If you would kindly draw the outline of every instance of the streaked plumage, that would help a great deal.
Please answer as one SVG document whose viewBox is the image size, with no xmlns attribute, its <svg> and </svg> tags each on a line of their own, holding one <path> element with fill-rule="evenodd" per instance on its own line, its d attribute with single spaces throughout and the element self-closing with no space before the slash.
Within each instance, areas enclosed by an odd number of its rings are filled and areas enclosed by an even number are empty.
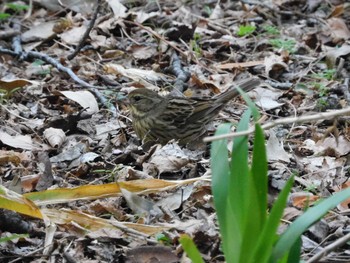
<svg viewBox="0 0 350 263">
<path fill-rule="evenodd" d="M 133 126 L 136 133 L 144 142 L 151 141 L 157 142 L 165 145 L 169 140 L 174 139 L 179 140 L 179 144 L 186 144 L 199 138 L 205 131 L 205 126 L 215 118 L 215 117 L 225 105 L 229 101 L 239 94 L 235 86 L 220 94 L 210 99 L 191 98 L 167 96 L 163 97 L 159 95 L 155 92 L 144 88 L 134 90 L 128 94 L 133 122 Z M 260 81 L 256 78 L 251 78 L 236 85 L 246 92 L 247 92 L 259 85 Z"/>
</svg>

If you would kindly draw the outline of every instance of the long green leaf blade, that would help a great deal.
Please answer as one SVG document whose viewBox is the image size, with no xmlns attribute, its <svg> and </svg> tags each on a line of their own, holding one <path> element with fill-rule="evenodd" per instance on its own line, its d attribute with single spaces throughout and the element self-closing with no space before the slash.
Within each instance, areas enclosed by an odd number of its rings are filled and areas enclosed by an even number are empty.
<svg viewBox="0 0 350 263">
<path fill-rule="evenodd" d="M 238 87 L 237 89 L 242 97 L 244 99 L 252 113 L 251 113 L 255 122 L 257 122 L 260 117 L 260 114 L 258 109 L 255 105 L 255 104 L 250 98 L 242 89 Z"/>
<path fill-rule="evenodd" d="M 238 257 L 239 253 L 241 236 L 238 223 L 236 216 L 232 211 L 228 203 L 229 188 L 230 182 L 230 172 L 228 159 L 227 140 L 222 140 L 212 142 L 211 155 L 212 183 L 212 190 L 214 198 L 214 203 L 216 210 L 220 227 L 221 237 L 222 235 L 223 248 L 226 258 Z M 224 124 L 219 126 L 215 134 L 218 135 L 225 134 L 230 132 L 231 124 Z M 233 233 L 235 233 L 235 240 L 231 241 Z"/>
<path fill-rule="evenodd" d="M 313 207 L 308 209 L 305 213 L 296 219 L 282 235 L 274 248 L 273 254 L 273 258 L 274 262 L 281 258 L 290 250 L 292 246 L 301 235 L 313 224 L 321 218 L 330 210 L 336 207 L 340 203 L 349 198 L 350 198 L 350 187 L 348 189 L 341 191 L 326 199 L 317 205 Z"/>
<path fill-rule="evenodd" d="M 204 261 L 201 256 L 200 253 L 197 248 L 192 239 L 187 235 L 182 235 L 179 240 L 179 241 L 186 253 L 193 263 L 204 263 Z"/>
<path fill-rule="evenodd" d="M 266 219 L 267 203 L 267 195 L 268 183 L 267 168 L 268 170 L 267 162 L 267 158 L 265 144 L 265 139 L 263 131 L 260 126 L 261 125 L 255 124 L 255 134 L 253 151 L 252 166 L 252 177 L 254 185 L 254 189 L 258 196 L 257 202 L 258 202 L 257 206 L 258 210 L 258 220 L 261 225 L 264 225 Z"/>
<path fill-rule="evenodd" d="M 228 198 L 229 206 L 233 213 L 234 219 L 236 221 L 238 229 L 236 230 L 240 233 L 241 239 L 236 241 L 237 245 L 238 261 L 234 262 L 245 262 L 250 256 L 250 251 L 255 247 L 254 240 L 256 240 L 256 235 L 258 231 L 258 223 L 254 220 L 256 217 L 256 209 L 255 204 L 252 200 L 256 201 L 253 188 L 252 186 L 248 162 L 248 136 L 241 136 L 234 139 L 231 160 L 231 178 L 229 188 L 230 190 Z M 251 111 L 247 110 L 242 116 L 237 128 L 237 131 L 243 131 L 248 129 L 251 115 Z M 232 232 L 231 235 L 235 236 L 237 232 Z"/>
<path fill-rule="evenodd" d="M 248 188 L 248 176 L 249 172 L 248 159 L 248 136 L 241 136 L 234 139 L 233 150 L 232 148 L 231 165 L 230 169 L 231 171 L 231 178 L 229 186 L 230 189 L 229 196 L 230 203 L 234 212 L 238 218 L 240 225 L 240 232 L 244 231 L 244 227 L 245 217 L 247 216 L 248 194 L 247 190 Z M 249 120 L 251 115 L 251 111 L 247 110 L 242 116 L 237 128 L 237 132 L 238 131 L 248 130 Z"/>
<path fill-rule="evenodd" d="M 273 245 L 276 239 L 276 232 L 283 214 L 284 208 L 285 208 L 288 196 L 291 189 L 294 181 L 294 177 L 291 177 L 286 184 L 280 193 L 271 210 L 270 214 L 267 219 L 262 233 L 259 237 L 259 244 L 253 254 L 255 259 L 259 258 L 261 263 L 268 262 L 272 254 L 273 249 Z"/>
<path fill-rule="evenodd" d="M 253 153 L 252 168 L 248 177 L 247 180 L 249 182 L 248 187 L 246 190 L 248 194 L 248 207 L 247 216 L 245 220 L 245 230 L 243 236 L 242 253 L 241 262 L 255 262 L 257 258 L 253 258 L 253 253 L 251 252 L 256 250 L 258 245 L 259 239 L 258 237 L 262 234 L 267 215 L 267 190 L 268 186 L 267 177 L 267 163 L 264 133 L 258 124 L 256 124 L 256 129 L 254 141 Z"/>
<path fill-rule="evenodd" d="M 290 251 L 288 256 L 288 260 L 287 263 L 290 263 L 299 262 L 301 253 L 302 240 L 300 236 L 295 243 L 293 245 Z"/>
</svg>

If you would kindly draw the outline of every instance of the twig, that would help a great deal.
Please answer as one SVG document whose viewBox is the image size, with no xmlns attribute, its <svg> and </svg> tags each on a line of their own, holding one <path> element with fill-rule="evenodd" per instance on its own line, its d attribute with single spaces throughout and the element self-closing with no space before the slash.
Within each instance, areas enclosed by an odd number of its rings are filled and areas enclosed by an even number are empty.
<svg viewBox="0 0 350 263">
<path fill-rule="evenodd" d="M 23 51 L 21 43 L 21 36 L 19 35 L 17 35 L 13 37 L 12 42 L 12 47 L 14 51 L 18 54 L 19 54 L 19 59 L 22 60 L 23 60 Z M 16 30 L 21 31 L 21 26 L 18 20 L 14 20 L 13 28 Z"/>
<path fill-rule="evenodd" d="M 95 95 L 100 101 L 100 102 L 111 110 L 113 116 L 116 117 L 117 115 L 117 111 L 113 104 L 108 103 L 107 99 L 100 93 L 96 87 L 82 80 L 69 68 L 63 66 L 60 62 L 53 58 L 45 54 L 40 53 L 34 51 L 24 52 L 22 48 L 20 36 L 15 36 L 12 42 L 12 46 L 14 51 L 4 48 L 0 46 L 0 53 L 8 54 L 15 57 L 19 57 L 20 60 L 33 59 L 40 59 L 54 66 L 59 70 L 68 74 L 75 82 L 88 89 L 95 94 Z M 20 24 L 15 21 L 14 26 L 14 30 L 20 30 Z"/>
<path fill-rule="evenodd" d="M 142 44 L 136 40 L 134 39 L 130 36 L 129 35 L 123 27 L 121 27 L 122 34 L 123 34 L 131 41 L 137 45 L 141 46 Z"/>
<path fill-rule="evenodd" d="M 14 116 L 23 120 L 27 121 L 29 120 L 11 111 L 5 106 L 1 104 L 0 103 L 0 107 L 2 107 L 4 109 L 10 114 Z"/>
<path fill-rule="evenodd" d="M 342 92 L 343 90 L 344 96 L 345 98 L 349 105 L 350 103 L 350 97 L 349 86 L 350 78 L 348 77 L 344 79 L 344 82 L 341 86 Z"/>
<path fill-rule="evenodd" d="M 0 47 L 0 53 L 2 53 L 14 56 L 20 56 L 24 60 L 35 59 L 39 59 L 44 61 L 47 63 L 52 65 L 62 72 L 64 72 L 68 74 L 74 81 L 83 87 L 88 89 L 99 99 L 101 103 L 110 109 L 114 117 L 117 116 L 117 111 L 114 105 L 108 103 L 107 99 L 102 95 L 96 87 L 80 79 L 71 69 L 64 66 L 59 62 L 55 59 L 45 54 L 43 54 L 39 52 L 34 51 L 24 52 L 20 52 L 20 53 L 6 49 L 2 47 Z"/>
<path fill-rule="evenodd" d="M 18 30 L 11 29 L 9 30 L 0 32 L 0 39 L 4 39 L 12 37 L 20 34 L 21 32 Z"/>
<path fill-rule="evenodd" d="M 38 257 L 35 254 L 40 251 L 44 249 L 46 247 L 41 247 L 35 250 L 30 252 L 23 256 L 19 256 L 19 257 L 11 261 L 7 261 L 10 263 L 14 263 L 20 261 L 21 261 L 28 257 Z M 46 255 L 40 255 L 40 257 L 44 256 Z"/>
<path fill-rule="evenodd" d="M 31 17 L 33 9 L 33 0 L 29 0 L 29 4 L 28 5 L 29 7 L 23 19 L 21 20 L 23 21 Z"/>
<path fill-rule="evenodd" d="M 283 83 L 269 80 L 265 80 L 265 84 L 266 83 L 273 87 L 274 88 L 284 90 L 288 90 L 294 85 L 291 83 Z"/>
<path fill-rule="evenodd" d="M 185 15 L 189 15 L 195 18 L 198 18 L 198 20 L 204 21 L 208 23 L 208 27 L 211 27 L 217 31 L 223 34 L 232 35 L 232 33 L 228 30 L 226 26 L 216 21 L 220 20 L 219 19 L 215 19 L 215 20 L 202 16 L 196 14 L 187 10 L 187 9 L 182 10 L 187 14 Z M 231 18 L 230 18 L 231 20 L 233 19 Z"/>
<path fill-rule="evenodd" d="M 307 261 L 307 263 L 319 262 L 319 258 L 320 259 L 327 254 L 344 244 L 350 240 L 350 233 L 348 233 L 348 234 L 340 238 L 331 244 L 325 247 L 319 252 Z"/>
<path fill-rule="evenodd" d="M 284 15 L 294 15 L 299 16 L 305 18 L 311 18 L 315 19 L 324 24 L 326 24 L 326 22 L 322 19 L 318 17 L 305 14 L 301 12 L 295 11 L 286 11 L 279 9 L 278 9 L 273 6 L 266 4 L 265 3 L 261 1 L 247 0 L 239 0 L 242 2 L 246 4 L 253 5 L 255 5 L 267 8 L 268 9 L 274 13 L 276 13 Z"/>
<path fill-rule="evenodd" d="M 302 123 L 312 121 L 322 120 L 334 118 L 334 117 L 343 115 L 350 114 L 350 107 L 347 107 L 347 108 L 339 110 L 335 110 L 330 112 L 314 114 L 312 115 L 296 117 L 292 117 L 284 118 L 276 120 L 266 123 L 262 125 L 262 129 L 267 130 L 278 125 L 284 124 L 295 123 Z M 209 142 L 218 140 L 222 139 L 235 138 L 233 137 L 243 136 L 251 134 L 255 131 L 255 127 L 252 127 L 246 131 L 239 132 L 235 132 L 222 135 L 208 137 L 204 138 L 204 142 Z"/>
<path fill-rule="evenodd" d="M 101 0 L 97 0 L 95 9 L 92 17 L 88 27 L 80 41 L 76 48 L 67 58 L 68 60 L 72 60 L 79 52 L 82 48 L 89 34 L 94 26 L 96 20 L 98 15 L 101 4 Z"/>
<path fill-rule="evenodd" d="M 345 61 L 345 59 L 341 57 L 340 56 L 339 61 L 336 71 L 334 75 L 334 78 L 338 78 L 341 77 L 341 73 L 344 67 Z"/>
<path fill-rule="evenodd" d="M 170 92 L 174 94 L 175 95 L 179 95 L 178 92 L 180 92 L 180 95 L 183 95 L 184 87 L 186 82 L 189 80 L 190 74 L 189 72 L 184 70 L 181 64 L 181 62 L 179 58 L 175 52 L 174 52 L 171 58 L 171 66 L 170 66 L 165 70 L 176 76 L 176 79 L 174 85 L 174 89 Z"/>
<path fill-rule="evenodd" d="M 188 56 L 188 54 L 169 41 L 167 40 L 159 34 L 150 28 L 148 27 L 146 27 L 139 23 L 127 20 L 124 19 L 123 21 L 128 24 L 135 25 L 139 27 L 148 32 L 171 47 L 179 53 L 183 55 L 183 56 L 187 58 Z M 190 60 L 206 69 L 206 70 L 210 71 L 211 70 L 207 67 L 209 66 L 204 65 L 192 57 L 190 57 Z"/>
<path fill-rule="evenodd" d="M 153 30 L 151 28 L 143 26 L 142 24 L 135 22 L 127 20 L 124 19 L 123 21 L 128 24 L 131 24 L 139 27 L 148 32 L 157 38 L 165 43 L 170 46 L 178 52 L 182 54 L 183 56 L 187 57 L 187 54 L 183 51 L 180 49 L 175 45 L 170 42 Z"/>
</svg>

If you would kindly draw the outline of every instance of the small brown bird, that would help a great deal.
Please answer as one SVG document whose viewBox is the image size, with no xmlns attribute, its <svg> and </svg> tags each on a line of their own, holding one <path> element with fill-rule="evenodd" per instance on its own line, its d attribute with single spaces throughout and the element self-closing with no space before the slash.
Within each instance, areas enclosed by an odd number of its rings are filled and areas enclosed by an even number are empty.
<svg viewBox="0 0 350 263">
<path fill-rule="evenodd" d="M 211 98 L 193 98 L 166 96 L 162 97 L 155 92 L 144 88 L 131 91 L 128 95 L 133 122 L 134 129 L 139 138 L 144 142 L 153 141 L 158 143 L 165 144 L 172 139 L 179 140 L 180 144 L 184 145 L 199 138 L 205 133 L 207 124 L 211 122 L 225 105 L 228 102 L 239 94 L 236 88 L 238 86 L 245 92 L 252 90 L 260 84 L 260 80 L 256 78 L 251 78 L 241 82 L 222 93 Z"/>
</svg>

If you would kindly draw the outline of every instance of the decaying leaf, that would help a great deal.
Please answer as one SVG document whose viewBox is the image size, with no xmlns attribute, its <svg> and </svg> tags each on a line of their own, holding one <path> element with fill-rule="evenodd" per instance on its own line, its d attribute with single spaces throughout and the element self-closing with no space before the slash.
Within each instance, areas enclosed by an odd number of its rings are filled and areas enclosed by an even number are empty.
<svg viewBox="0 0 350 263">
<path fill-rule="evenodd" d="M 128 263 L 140 263 L 161 262 L 165 262 L 174 263 L 179 261 L 179 259 L 173 254 L 171 249 L 166 247 L 160 246 L 144 246 L 140 247 L 134 248 L 128 251 L 126 261 Z"/>
<path fill-rule="evenodd" d="M 47 129 L 46 128 L 43 134 L 44 134 L 44 136 L 52 147 L 59 148 L 63 144 L 66 139 L 66 136 L 63 130 L 61 129 L 51 128 L 51 127 Z"/>
<path fill-rule="evenodd" d="M 187 164 L 188 164 L 190 160 L 189 158 L 183 150 L 176 144 L 172 143 L 169 143 L 163 147 L 157 149 L 151 157 L 149 163 L 154 165 L 156 167 L 160 174 L 164 172 L 168 172 L 177 171 L 179 170 Z"/>
<path fill-rule="evenodd" d="M 275 134 L 273 130 L 270 130 L 269 134 L 270 134 L 268 141 L 266 146 L 268 159 L 271 163 L 271 161 L 276 161 L 289 162 L 290 158 L 289 154 L 283 149 L 283 146 L 278 139 Z"/>
<path fill-rule="evenodd" d="M 10 80 L 2 79 L 0 81 L 0 90 L 5 90 L 8 92 L 17 88 L 21 88 L 29 84 L 31 84 L 34 82 L 24 79 L 14 79 Z"/>
<path fill-rule="evenodd" d="M 264 66 L 265 64 L 265 71 L 266 75 L 271 76 L 277 77 L 279 75 L 283 72 L 288 70 L 288 65 L 286 64 L 281 56 L 278 56 L 274 54 L 269 55 L 271 56 L 265 57 Z"/>
<path fill-rule="evenodd" d="M 22 135 L 20 135 L 12 136 L 7 133 L 3 132 L 0 131 L 0 141 L 2 141 L 2 143 L 8 145 L 12 147 L 17 148 L 28 150 L 39 150 L 41 147 L 33 142 L 30 136 Z"/>
<path fill-rule="evenodd" d="M 62 94 L 68 98 L 76 102 L 80 105 L 85 109 L 86 109 L 87 113 L 92 114 L 93 114 L 99 111 L 98 103 L 92 93 L 88 91 L 61 91 L 60 93 Z"/>
</svg>

